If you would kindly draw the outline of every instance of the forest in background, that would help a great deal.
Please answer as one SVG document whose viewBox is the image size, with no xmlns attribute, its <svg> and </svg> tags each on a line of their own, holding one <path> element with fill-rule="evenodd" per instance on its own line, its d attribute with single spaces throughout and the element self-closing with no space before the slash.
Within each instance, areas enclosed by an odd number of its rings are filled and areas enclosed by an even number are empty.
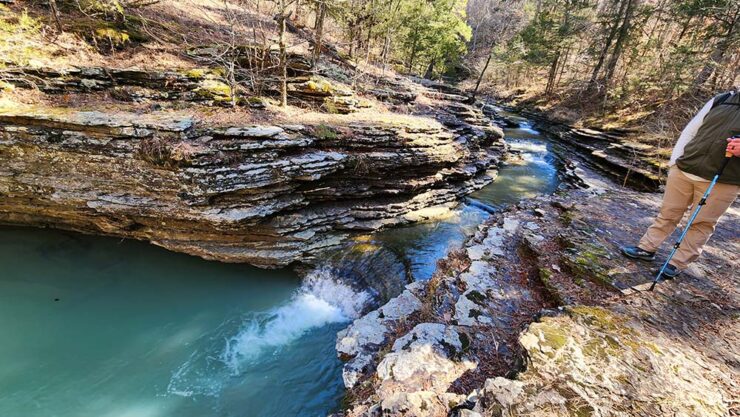
<svg viewBox="0 0 740 417">
<path fill-rule="evenodd" d="M 285 63 L 290 51 L 307 50 L 315 64 L 326 55 L 353 64 L 357 74 L 391 71 L 460 83 L 473 94 L 484 94 L 506 98 L 517 104 L 545 111 L 550 117 L 578 125 L 605 128 L 626 128 L 641 131 L 640 140 L 668 147 L 678 131 L 701 104 L 717 92 L 732 88 L 740 79 L 740 2 L 729 0 L 277 0 L 194 0 L 188 2 L 208 10 L 210 1 L 230 11 L 227 33 L 179 35 L 168 38 L 166 18 L 155 22 L 146 10 L 161 2 L 157 0 L 42 0 L 17 3 L 48 10 L 47 26 L 40 29 L 27 22 L 5 23 L 5 32 L 16 33 L 19 28 L 52 32 L 77 31 L 101 49 L 114 51 L 144 38 L 187 47 L 210 41 L 233 49 L 241 45 L 261 45 L 264 50 L 276 50 L 278 62 Z M 227 53 L 216 56 L 232 81 L 250 79 L 253 90 L 259 83 L 260 73 L 237 77 L 231 73 L 236 70 Z M 104 26 L 90 26 L 90 22 L 103 22 Z"/>
<path fill-rule="evenodd" d="M 553 114 L 567 120 L 608 127 L 639 127 L 650 137 L 671 139 L 698 107 L 715 94 L 737 85 L 740 74 L 740 2 L 729 0 L 610 0 L 586 1 L 556 0 L 525 1 L 470 0 L 468 22 L 474 30 L 469 53 L 484 71 L 481 86 L 505 95 L 516 95 L 533 104 L 553 110 Z"/>
</svg>

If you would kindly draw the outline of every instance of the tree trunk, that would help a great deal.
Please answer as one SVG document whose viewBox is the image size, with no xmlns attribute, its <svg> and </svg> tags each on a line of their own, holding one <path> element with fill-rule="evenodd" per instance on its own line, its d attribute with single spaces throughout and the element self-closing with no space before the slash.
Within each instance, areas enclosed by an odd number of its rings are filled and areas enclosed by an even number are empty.
<svg viewBox="0 0 740 417">
<path fill-rule="evenodd" d="M 484 75 L 489 66 L 490 62 L 492 58 L 494 45 L 491 45 L 491 48 L 489 52 L 488 57 L 484 66 L 480 73 L 478 78 L 474 89 L 472 93 L 472 98 L 474 99 L 475 98 Z"/>
<path fill-rule="evenodd" d="M 610 29 L 604 45 L 600 53 L 597 63 L 592 72 L 592 74 L 588 84 L 587 91 L 591 92 L 596 90 L 596 85 L 599 74 L 608 54 L 609 49 L 610 49 L 615 36 L 619 27 L 619 19 L 623 15 L 627 0 L 620 1 L 620 7 L 618 13 L 618 18 L 617 20 Z"/>
<path fill-rule="evenodd" d="M 280 13 L 278 17 L 279 35 L 279 49 L 281 72 L 281 81 L 280 85 L 281 103 L 281 107 L 287 107 L 287 54 L 285 42 L 286 18 L 285 1 L 281 1 Z"/>
<path fill-rule="evenodd" d="M 365 60 L 368 64 L 370 57 L 372 36 L 373 34 L 373 30 L 375 23 L 375 17 L 372 13 L 368 18 L 367 27 L 367 34 L 365 43 L 366 53 Z M 370 11 L 375 10 L 375 1 L 371 0 L 370 5 Z"/>
<path fill-rule="evenodd" d="M 571 48 L 569 45 L 566 49 L 561 61 L 560 68 L 560 70 L 555 81 L 555 87 L 560 84 L 560 82 L 565 71 L 567 62 L 569 58 L 571 50 Z"/>
<path fill-rule="evenodd" d="M 388 52 L 390 48 L 390 33 L 386 33 L 385 39 L 384 41 L 383 50 L 381 55 L 382 65 L 382 74 L 385 75 L 386 68 L 387 62 L 387 58 Z"/>
<path fill-rule="evenodd" d="M 627 3 L 625 13 L 612 54 L 608 62 L 606 69 L 606 76 L 604 82 L 605 88 L 607 88 L 609 83 L 613 76 L 618 62 L 630 31 L 632 19 L 636 5 L 639 0 L 626 0 Z"/>
<path fill-rule="evenodd" d="M 60 17 L 60 13 L 57 5 L 56 0 L 49 0 L 48 3 L 52 12 L 53 17 L 55 22 L 55 25 L 59 33 L 63 33 L 63 30 Z"/>
<path fill-rule="evenodd" d="M 699 90 L 709 79 L 715 72 L 719 64 L 724 57 L 731 42 L 731 38 L 736 27 L 736 24 L 740 15 L 740 9 L 739 7 L 729 24 L 726 32 L 723 38 L 718 43 L 702 69 L 692 83 L 694 92 L 695 91 Z"/>
<path fill-rule="evenodd" d="M 417 40 L 415 37 L 411 47 L 410 55 L 407 68 L 409 73 L 411 73 L 413 68 L 413 66 L 417 51 Z"/>
<path fill-rule="evenodd" d="M 350 30 L 349 37 L 349 48 L 348 52 L 350 59 L 354 58 L 354 40 L 355 34 L 354 30 Z M 356 25 L 351 25 L 354 26 Z"/>
<path fill-rule="evenodd" d="M 436 59 L 432 59 L 428 66 L 424 75 L 424 78 L 431 79 L 433 75 L 433 72 Z"/>
<path fill-rule="evenodd" d="M 323 29 L 325 16 L 326 12 L 326 7 L 325 0 L 319 0 L 319 7 L 317 19 L 315 25 L 315 35 L 314 48 L 312 56 L 312 67 L 315 67 L 319 60 L 321 54 L 322 44 Z"/>
<path fill-rule="evenodd" d="M 561 55 L 561 51 L 559 49 L 556 53 L 551 65 L 549 72 L 547 84 L 545 90 L 545 94 L 547 95 L 551 94 L 554 89 L 555 83 L 555 79 L 557 74 L 557 70 L 559 62 Z"/>
<path fill-rule="evenodd" d="M 473 29 L 473 33 L 471 46 L 470 51 L 474 53 L 476 52 L 477 48 L 477 43 L 479 34 L 479 30 L 482 22 L 482 20 L 479 20 L 476 24 L 475 28 Z"/>
</svg>

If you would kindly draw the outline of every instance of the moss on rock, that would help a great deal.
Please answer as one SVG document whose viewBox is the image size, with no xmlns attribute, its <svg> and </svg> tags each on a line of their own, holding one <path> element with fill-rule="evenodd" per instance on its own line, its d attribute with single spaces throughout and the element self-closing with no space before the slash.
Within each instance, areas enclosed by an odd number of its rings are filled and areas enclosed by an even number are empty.
<svg viewBox="0 0 740 417">
<path fill-rule="evenodd" d="M 212 100 L 216 102 L 228 102 L 232 100 L 232 90 L 229 85 L 221 81 L 213 79 L 205 79 L 199 83 L 199 87 L 194 91 L 196 95 L 202 99 L 207 100 Z"/>
<path fill-rule="evenodd" d="M 519 375 L 515 381 L 498 378 L 498 384 L 485 384 L 491 391 L 484 390 L 481 396 L 494 401 L 485 404 L 491 411 L 507 391 L 517 386 L 517 396 L 506 396 L 508 416 L 531 415 L 546 415 L 555 417 L 592 416 L 597 409 L 603 415 L 674 415 L 719 417 L 728 414 L 727 406 L 712 380 L 706 376 L 704 366 L 693 350 L 688 350 L 666 338 L 639 331 L 624 317 L 605 308 L 589 306 L 566 307 L 566 314 L 544 318 L 530 326 L 520 337 L 520 342 L 526 351 L 529 362 L 527 370 Z M 670 349 L 661 345 L 668 344 Z"/>
<path fill-rule="evenodd" d="M 599 284 L 611 287 L 613 280 L 611 276 L 613 272 L 605 261 L 611 258 L 608 250 L 601 245 L 596 243 L 587 242 L 585 243 L 572 243 L 573 246 L 565 250 L 562 260 L 563 262 L 577 278 L 585 278 Z"/>
</svg>

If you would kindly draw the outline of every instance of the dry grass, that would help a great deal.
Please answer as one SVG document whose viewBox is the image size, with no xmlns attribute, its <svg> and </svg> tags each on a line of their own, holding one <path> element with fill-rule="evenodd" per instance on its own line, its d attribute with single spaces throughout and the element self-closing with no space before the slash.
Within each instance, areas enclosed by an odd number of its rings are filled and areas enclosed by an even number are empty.
<svg viewBox="0 0 740 417">
<path fill-rule="evenodd" d="M 56 34 L 51 30 L 49 16 L 41 10 L 33 7 L 21 7 L 20 3 L 10 6 L 0 5 L 0 68 L 8 64 L 13 64 L 40 67 L 68 67 L 75 63 L 96 62 L 93 56 L 93 48 L 78 37 L 70 33 Z"/>
<path fill-rule="evenodd" d="M 75 66 L 87 66 L 104 65 L 109 67 L 153 69 L 191 68 L 196 64 L 184 54 L 189 46 L 209 45 L 217 43 L 250 43 L 256 38 L 270 40 L 276 36 L 276 27 L 271 18 L 271 10 L 265 8 L 259 13 L 246 9 L 236 2 L 217 0 L 164 0 L 152 6 L 132 10 L 127 25 L 149 41 L 142 43 L 131 43 L 120 49 L 102 52 L 86 40 L 87 35 L 95 30 L 95 25 L 106 23 L 99 19 L 93 19 L 73 9 L 65 9 L 62 21 L 65 32 L 60 34 L 56 32 L 49 10 L 35 2 L 18 2 L 9 6 L 0 6 L 0 61 L 7 61 L 17 65 L 40 67 L 68 68 Z M 288 42 L 294 52 L 306 51 L 305 42 L 287 33 Z"/>
<path fill-rule="evenodd" d="M 119 112 L 156 114 L 165 116 L 171 114 L 175 119 L 187 115 L 192 116 L 201 125 L 211 127 L 241 126 L 252 124 L 272 125 L 279 124 L 293 124 L 343 126 L 354 124 L 382 125 L 417 128 L 422 127 L 439 128 L 440 124 L 436 120 L 426 117 L 407 115 L 400 115 L 377 109 L 363 109 L 358 112 L 346 115 L 321 113 L 294 106 L 283 108 L 275 104 L 269 104 L 265 110 L 257 110 L 246 107 L 215 107 L 189 102 L 146 102 L 138 103 L 117 101 L 106 91 L 90 93 L 47 95 L 37 90 L 29 89 L 12 88 L 7 90 L 0 90 L 0 97 L 9 106 L 31 105 L 40 108 L 63 108 L 71 110 L 88 111 L 94 110 L 115 113 Z"/>
<path fill-rule="evenodd" d="M 126 44 L 121 48 L 100 50 L 87 41 L 86 34 L 96 20 L 73 9 L 64 9 L 63 22 L 65 33 L 56 33 L 49 10 L 38 3 L 18 2 L 11 6 L 0 6 L 0 82 L 2 78 L 2 62 L 7 61 L 10 66 L 14 65 L 63 69 L 78 66 L 102 66 L 112 68 L 136 68 L 144 70 L 186 70 L 204 65 L 186 54 L 190 46 L 250 43 L 256 39 L 269 46 L 275 42 L 276 29 L 271 17 L 274 11 L 267 7 L 270 3 L 263 2 L 260 10 L 251 10 L 239 5 L 244 3 L 219 0 L 163 0 L 153 6 L 131 10 L 128 21 L 147 41 Z M 413 106 L 388 106 L 371 97 L 362 97 L 373 106 L 348 115 L 324 113 L 308 104 L 280 108 L 275 101 L 268 99 L 266 110 L 255 110 L 247 107 L 231 108 L 213 108 L 195 103 L 171 102 L 149 102 L 137 103 L 121 102 L 107 92 L 46 95 L 34 90 L 2 88 L 0 92 L 6 100 L 22 104 L 88 110 L 135 112 L 164 112 L 186 110 L 202 122 L 214 126 L 288 123 L 342 125 L 353 123 L 374 123 L 415 127 L 439 127 L 439 123 L 429 118 L 414 116 L 408 113 L 425 112 L 425 103 Z M 356 71 L 339 68 L 329 68 L 352 81 L 372 84 L 383 70 L 360 62 Z M 288 43 L 292 52 L 307 53 L 307 43 L 288 33 Z M 392 71 L 388 70 L 384 74 L 393 76 Z"/>
</svg>

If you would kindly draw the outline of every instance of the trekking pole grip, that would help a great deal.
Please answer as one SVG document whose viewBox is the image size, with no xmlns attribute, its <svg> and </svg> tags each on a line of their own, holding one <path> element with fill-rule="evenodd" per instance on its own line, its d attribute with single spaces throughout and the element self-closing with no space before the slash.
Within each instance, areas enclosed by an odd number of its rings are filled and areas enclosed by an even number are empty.
<svg viewBox="0 0 740 417">
<path fill-rule="evenodd" d="M 721 176 L 724 170 L 733 156 L 733 154 L 729 152 L 725 152 L 725 158 L 721 166 L 716 175 L 717 177 Z"/>
<path fill-rule="evenodd" d="M 731 152 L 727 151 L 725 153 L 725 158 L 721 166 L 716 175 L 716 177 L 717 177 L 721 176 L 725 168 L 734 155 Z M 731 139 L 740 139 L 740 135 L 735 135 L 730 138 Z"/>
</svg>

